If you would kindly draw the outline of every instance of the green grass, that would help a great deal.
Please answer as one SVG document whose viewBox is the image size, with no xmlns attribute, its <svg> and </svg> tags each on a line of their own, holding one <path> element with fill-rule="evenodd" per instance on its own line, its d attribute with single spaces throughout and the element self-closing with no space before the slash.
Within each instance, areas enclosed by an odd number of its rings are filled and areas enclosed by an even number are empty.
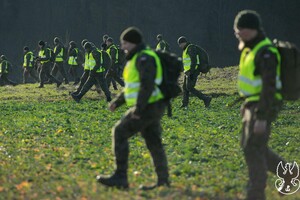
<svg viewBox="0 0 300 200">
<path fill-rule="evenodd" d="M 146 183 L 154 183 L 156 178 L 149 154 L 141 137 L 133 137 L 130 141 L 129 174 L 130 189 L 126 191 L 106 188 L 96 183 L 95 178 L 96 174 L 112 174 L 114 165 L 111 137 L 111 128 L 120 119 L 128 107 L 124 106 L 112 113 L 108 110 L 104 95 L 98 95 L 95 91 L 91 91 L 83 98 L 81 103 L 77 104 L 69 97 L 68 92 L 74 90 L 73 86 L 66 85 L 59 89 L 52 85 L 47 85 L 42 89 L 37 88 L 37 84 L 0 87 L 0 199 L 175 199 L 243 199 L 245 195 L 245 190 L 247 178 L 247 170 L 239 144 L 241 121 L 239 114 L 240 102 L 232 107 L 225 106 L 237 98 L 236 87 L 236 79 L 237 71 L 235 67 L 221 69 L 214 69 L 205 77 L 200 77 L 197 84 L 197 88 L 214 97 L 210 109 L 205 109 L 203 103 L 194 97 L 190 98 L 189 110 L 180 110 L 181 96 L 172 101 L 174 118 L 163 117 L 162 124 L 164 130 L 163 141 L 167 153 L 170 171 L 171 188 L 161 188 L 148 192 L 138 191 L 138 185 Z M 300 102 L 286 102 L 278 119 L 273 125 L 273 129 L 269 146 L 289 161 L 296 161 L 299 165 L 300 141 Z M 268 185 L 266 190 L 268 199 L 279 199 L 274 183 L 277 175 L 269 174 Z M 299 193 L 285 197 L 285 199 L 300 199 Z M 114 95 L 119 91 L 113 91 Z"/>
</svg>

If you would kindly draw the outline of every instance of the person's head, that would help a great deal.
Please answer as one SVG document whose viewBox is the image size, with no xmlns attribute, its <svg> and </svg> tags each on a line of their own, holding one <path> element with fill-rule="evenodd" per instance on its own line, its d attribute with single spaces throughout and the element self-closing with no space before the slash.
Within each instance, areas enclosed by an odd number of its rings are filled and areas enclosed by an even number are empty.
<svg viewBox="0 0 300 200">
<path fill-rule="evenodd" d="M 106 42 L 107 46 L 111 45 L 113 42 L 113 38 L 109 37 L 110 38 L 107 38 Z"/>
<path fill-rule="evenodd" d="M 245 42 L 251 41 L 253 39 L 258 35 L 258 33 L 263 31 L 262 24 L 260 16 L 256 11 L 250 10 L 242 10 L 244 11 L 240 11 L 235 18 L 234 23 L 234 29 L 235 35 L 240 41 Z"/>
<path fill-rule="evenodd" d="M 1 55 L 0 58 L 1 61 L 6 60 L 7 60 L 6 56 L 5 55 Z"/>
<path fill-rule="evenodd" d="M 185 36 L 182 36 L 178 38 L 177 43 L 181 49 L 185 49 L 184 48 L 188 42 Z"/>
<path fill-rule="evenodd" d="M 29 47 L 28 46 L 24 46 L 23 51 L 25 53 L 27 53 L 29 51 Z"/>
<path fill-rule="evenodd" d="M 54 39 L 54 43 L 55 45 L 59 44 L 60 40 L 58 37 L 55 37 Z"/>
<path fill-rule="evenodd" d="M 126 53 L 128 53 L 132 51 L 138 45 L 143 43 L 143 38 L 142 33 L 138 28 L 134 27 L 130 27 L 126 29 L 125 29 L 122 33 L 120 37 L 121 47 Z"/>
<path fill-rule="evenodd" d="M 93 47 L 94 46 L 90 43 L 92 42 L 87 42 L 84 44 L 84 48 L 87 53 L 90 53 L 92 51 Z"/>
<path fill-rule="evenodd" d="M 87 39 L 83 39 L 81 43 L 81 46 L 84 48 L 85 43 L 89 41 Z"/>
<path fill-rule="evenodd" d="M 158 42 L 159 41 L 162 40 L 163 37 L 162 34 L 158 34 L 156 38 Z"/>
<path fill-rule="evenodd" d="M 103 35 L 102 39 L 105 44 L 106 40 L 110 37 L 106 34 L 104 35 Z"/>
<path fill-rule="evenodd" d="M 70 41 L 69 44 L 70 47 L 76 47 L 76 45 L 75 41 Z"/>
<path fill-rule="evenodd" d="M 38 43 L 40 49 L 41 49 L 45 47 L 45 42 L 42 40 L 41 39 Z"/>
</svg>

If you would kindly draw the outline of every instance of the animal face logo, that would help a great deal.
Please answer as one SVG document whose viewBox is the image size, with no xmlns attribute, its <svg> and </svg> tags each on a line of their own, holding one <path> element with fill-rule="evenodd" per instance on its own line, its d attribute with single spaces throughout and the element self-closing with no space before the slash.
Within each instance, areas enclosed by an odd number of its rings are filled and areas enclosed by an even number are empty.
<svg viewBox="0 0 300 200">
<path fill-rule="evenodd" d="M 292 165 L 292 163 L 286 163 L 284 167 L 282 161 L 280 161 L 277 167 L 277 175 L 279 179 L 278 178 L 275 182 L 275 186 L 280 193 L 287 195 L 293 194 L 293 193 L 297 192 L 300 187 L 299 174 L 299 168 L 298 164 L 294 161 Z"/>
</svg>

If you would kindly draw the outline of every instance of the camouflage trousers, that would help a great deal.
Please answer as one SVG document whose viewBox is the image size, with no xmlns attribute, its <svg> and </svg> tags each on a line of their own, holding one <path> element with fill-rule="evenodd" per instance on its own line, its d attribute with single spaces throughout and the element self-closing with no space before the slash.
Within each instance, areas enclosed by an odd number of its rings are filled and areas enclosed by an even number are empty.
<svg viewBox="0 0 300 200">
<path fill-rule="evenodd" d="M 241 145 L 243 149 L 244 155 L 248 168 L 249 178 L 247 192 L 247 199 L 265 199 L 265 195 L 264 191 L 266 186 L 267 174 L 267 170 L 275 174 L 276 173 L 277 166 L 281 160 L 284 164 L 286 162 L 271 150 L 267 145 L 271 131 L 271 120 L 267 120 L 267 131 L 263 134 L 254 134 L 253 130 L 256 117 L 255 110 L 258 104 L 254 103 L 249 106 L 242 107 L 242 124 L 243 122 L 242 132 Z"/>
<path fill-rule="evenodd" d="M 135 106 L 127 111 L 121 120 L 117 122 L 112 131 L 113 135 L 113 148 L 115 155 L 116 171 L 123 174 L 127 173 L 128 166 L 128 162 L 129 148 L 128 139 L 139 132 L 141 132 L 141 135 L 144 139 L 147 147 L 150 152 L 157 176 L 159 180 L 167 181 L 169 176 L 168 171 L 168 167 L 166 155 L 163 146 L 161 136 L 162 130 L 160 121 L 162 116 L 163 116 L 166 105 L 166 102 L 160 101 L 152 104 L 148 104 L 139 119 L 132 118 L 132 115 L 135 109 Z"/>
</svg>

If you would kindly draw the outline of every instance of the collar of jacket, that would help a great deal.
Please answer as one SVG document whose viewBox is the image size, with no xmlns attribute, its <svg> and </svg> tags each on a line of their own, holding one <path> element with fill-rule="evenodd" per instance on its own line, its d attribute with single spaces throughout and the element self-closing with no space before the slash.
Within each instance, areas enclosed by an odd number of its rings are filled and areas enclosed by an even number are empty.
<svg viewBox="0 0 300 200">
<path fill-rule="evenodd" d="M 126 59 L 129 60 L 138 52 L 144 50 L 146 47 L 147 46 L 143 43 L 139 44 L 132 50 L 132 51 L 127 54 L 129 55 L 126 55 Z"/>
<path fill-rule="evenodd" d="M 187 47 L 187 46 L 191 44 L 190 42 L 187 42 L 183 49 L 183 52 Z"/>
</svg>

